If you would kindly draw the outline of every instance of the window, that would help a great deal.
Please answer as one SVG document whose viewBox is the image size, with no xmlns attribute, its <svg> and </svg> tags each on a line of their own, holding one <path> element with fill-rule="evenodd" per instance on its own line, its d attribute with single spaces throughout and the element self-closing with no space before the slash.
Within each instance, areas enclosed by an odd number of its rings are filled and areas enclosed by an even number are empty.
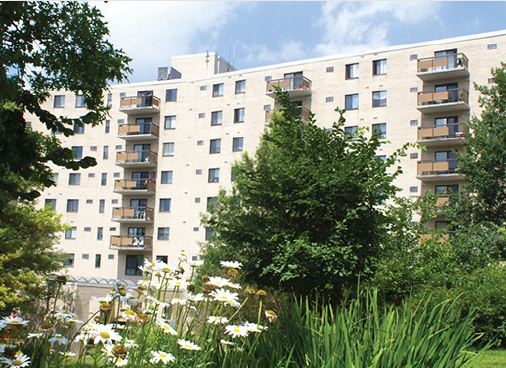
<svg viewBox="0 0 506 368">
<path fill-rule="evenodd" d="M 418 121 L 417 119 L 413 119 L 409 121 L 410 126 L 418 126 Z"/>
<path fill-rule="evenodd" d="M 207 90 L 207 86 L 205 85 L 201 85 L 200 87 L 200 91 L 206 91 Z"/>
<path fill-rule="evenodd" d="M 75 106 L 77 108 L 84 108 L 86 107 L 86 103 L 85 98 L 83 95 L 76 95 Z"/>
<path fill-rule="evenodd" d="M 326 72 L 329 73 L 334 72 L 334 67 L 332 66 L 327 66 L 326 68 Z"/>
<path fill-rule="evenodd" d="M 196 175 L 202 175 L 202 169 L 196 169 L 195 172 Z"/>
<path fill-rule="evenodd" d="M 77 227 L 72 227 L 65 230 L 65 239 L 76 239 L 77 231 Z"/>
<path fill-rule="evenodd" d="M 81 146 L 72 146 L 71 148 L 74 154 L 75 159 L 82 159 L 83 155 L 83 147 Z"/>
<path fill-rule="evenodd" d="M 101 185 L 103 186 L 107 185 L 107 173 L 101 173 Z"/>
<path fill-rule="evenodd" d="M 204 141 L 202 140 L 197 140 L 197 146 L 201 146 L 204 145 Z"/>
<path fill-rule="evenodd" d="M 53 107 L 56 108 L 64 108 L 65 106 L 65 96 L 63 95 L 56 95 L 54 96 L 54 100 Z"/>
<path fill-rule="evenodd" d="M 157 255 L 156 257 L 156 261 L 162 262 L 164 263 L 168 263 L 168 256 L 164 255 Z"/>
<path fill-rule="evenodd" d="M 490 43 L 492 44 L 487 44 L 487 49 L 491 50 L 493 49 L 497 49 L 497 43 Z"/>
<path fill-rule="evenodd" d="M 198 118 L 200 119 L 205 118 L 205 113 L 201 112 L 202 113 L 198 113 Z"/>
<path fill-rule="evenodd" d="M 108 254 L 108 260 L 114 260 L 114 254 Z"/>
<path fill-rule="evenodd" d="M 56 185 L 58 184 L 58 180 L 59 176 L 58 173 L 54 173 L 52 180 L 53 180 L 55 186 Z"/>
<path fill-rule="evenodd" d="M 82 254 L 82 259 L 85 260 L 89 260 L 89 254 L 85 253 Z"/>
<path fill-rule="evenodd" d="M 209 153 L 211 154 L 216 153 L 220 153 L 221 149 L 221 139 L 211 139 L 210 142 L 210 146 Z"/>
<path fill-rule="evenodd" d="M 345 95 L 345 109 L 348 110 L 353 110 L 358 109 L 359 105 L 359 95 L 357 94 L 351 94 L 349 95 Z"/>
<path fill-rule="evenodd" d="M 245 93 L 246 85 L 246 80 L 239 80 L 235 82 L 235 94 Z"/>
<path fill-rule="evenodd" d="M 214 97 L 223 96 L 224 87 L 223 83 L 219 83 L 221 84 L 215 84 L 213 85 L 213 89 L 212 96 Z"/>
<path fill-rule="evenodd" d="M 79 200 L 77 199 L 68 199 L 67 202 L 67 207 L 66 212 L 78 212 L 79 202 Z"/>
<path fill-rule="evenodd" d="M 238 152 L 243 151 L 243 142 L 244 138 L 242 137 L 234 137 L 232 143 L 232 151 L 234 152 Z"/>
<path fill-rule="evenodd" d="M 162 171 L 161 174 L 161 184 L 172 184 L 173 182 L 173 171 Z"/>
<path fill-rule="evenodd" d="M 90 146 L 90 151 L 92 152 L 96 152 L 97 150 L 97 146 Z"/>
<path fill-rule="evenodd" d="M 373 63 L 373 75 L 381 75 L 386 74 L 387 59 L 381 59 L 379 60 L 374 60 Z"/>
<path fill-rule="evenodd" d="M 103 155 L 102 155 L 104 160 L 108 159 L 109 155 L 109 146 L 105 145 L 107 146 L 103 146 Z"/>
<path fill-rule="evenodd" d="M 177 100 L 177 89 L 167 89 L 166 92 L 166 96 L 165 98 L 166 102 L 176 102 Z"/>
<path fill-rule="evenodd" d="M 354 126 L 350 126 L 344 127 L 344 131 L 346 136 L 353 137 L 355 137 L 358 133 L 358 126 L 356 125 Z"/>
<path fill-rule="evenodd" d="M 459 192 L 459 188 L 458 184 L 451 184 L 449 185 L 436 185 L 434 189 L 434 193 L 437 195 L 448 195 L 452 193 L 457 193 Z"/>
<path fill-rule="evenodd" d="M 359 78 L 359 65 L 358 63 L 354 63 L 352 64 L 347 64 L 345 67 L 345 78 L 348 79 L 355 79 Z"/>
<path fill-rule="evenodd" d="M 84 134 L 85 128 L 84 129 L 84 124 L 81 122 L 74 122 L 73 126 L 73 130 L 75 134 Z"/>
<path fill-rule="evenodd" d="M 410 186 L 409 190 L 411 194 L 412 193 L 417 193 L 418 191 L 418 186 Z"/>
<path fill-rule="evenodd" d="M 80 185 L 81 174 L 79 173 L 69 173 L 69 177 L 68 184 L 71 185 Z"/>
<path fill-rule="evenodd" d="M 376 91 L 372 92 L 372 107 L 383 107 L 387 105 L 387 91 Z"/>
<path fill-rule="evenodd" d="M 217 125 L 221 125 L 222 123 L 222 111 L 213 111 L 211 115 L 211 124 L 212 126 Z"/>
<path fill-rule="evenodd" d="M 372 124 L 372 134 L 378 134 L 381 139 L 385 139 L 387 134 L 387 124 L 385 123 L 379 123 L 377 124 Z"/>
<path fill-rule="evenodd" d="M 328 96 L 325 98 L 325 102 L 330 103 L 328 102 L 332 102 L 334 101 L 334 97 L 332 96 Z"/>
<path fill-rule="evenodd" d="M 93 203 L 93 199 L 86 199 L 86 204 L 92 204 Z"/>
<path fill-rule="evenodd" d="M 216 235 L 216 230 L 214 228 L 206 227 L 205 230 L 205 240 L 208 241 L 215 237 Z"/>
<path fill-rule="evenodd" d="M 121 151 L 123 148 L 123 146 L 121 145 L 115 145 L 115 150 L 117 151 Z"/>
<path fill-rule="evenodd" d="M 126 255 L 125 274 L 125 275 L 132 276 L 142 276 L 142 271 L 138 268 L 143 265 L 144 261 L 144 256 L 142 255 Z"/>
<path fill-rule="evenodd" d="M 100 268 L 101 266 L 101 254 L 96 254 L 95 257 L 95 268 Z"/>
<path fill-rule="evenodd" d="M 175 129 L 176 125 L 176 116 L 174 115 L 170 115 L 172 116 L 165 116 L 164 129 L 167 130 L 171 129 Z"/>
<path fill-rule="evenodd" d="M 218 203 L 218 197 L 207 197 L 207 201 L 206 208 L 207 212 L 211 212 L 213 209 L 217 207 Z"/>
<path fill-rule="evenodd" d="M 170 230 L 170 228 L 168 227 L 158 227 L 157 232 L 157 240 L 165 240 L 165 241 L 169 240 Z"/>
<path fill-rule="evenodd" d="M 163 143 L 163 153 L 162 151 L 163 156 L 170 157 L 174 156 L 175 144 L 174 142 L 166 142 L 168 143 Z"/>
<path fill-rule="evenodd" d="M 108 107 L 112 106 L 112 93 L 108 93 L 107 95 L 106 102 L 106 106 Z"/>
<path fill-rule="evenodd" d="M 208 171 L 208 182 L 211 183 L 217 183 L 219 182 L 219 178 L 220 170 L 219 168 L 210 168 Z"/>
<path fill-rule="evenodd" d="M 106 120 L 105 122 L 104 131 L 106 134 L 110 133 L 110 120 Z"/>
<path fill-rule="evenodd" d="M 240 123 L 244 122 L 245 109 L 243 108 L 237 108 L 235 109 L 234 110 L 234 123 Z"/>
<path fill-rule="evenodd" d="M 100 199 L 99 202 L 99 213 L 104 213 L 105 209 L 105 199 Z"/>
<path fill-rule="evenodd" d="M 410 153 L 410 159 L 418 159 L 418 153 Z"/>
<path fill-rule="evenodd" d="M 56 210 L 56 199 L 45 199 L 45 206 L 49 206 L 50 207 L 54 210 Z"/>
<path fill-rule="evenodd" d="M 171 199 L 169 198 L 160 198 L 159 203 L 159 212 L 170 212 L 171 210 Z"/>
<path fill-rule="evenodd" d="M 73 253 L 65 253 L 62 260 L 63 266 L 63 267 L 67 267 L 70 268 L 74 266 L 74 262 L 75 254 Z"/>
<path fill-rule="evenodd" d="M 97 231 L 96 238 L 98 240 L 103 240 L 103 227 L 97 227 Z"/>
</svg>

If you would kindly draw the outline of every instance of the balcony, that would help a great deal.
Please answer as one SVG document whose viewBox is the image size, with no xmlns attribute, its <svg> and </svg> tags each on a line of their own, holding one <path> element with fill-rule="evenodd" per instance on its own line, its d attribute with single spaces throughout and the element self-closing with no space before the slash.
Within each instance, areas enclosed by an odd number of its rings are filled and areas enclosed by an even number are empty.
<svg viewBox="0 0 506 368">
<path fill-rule="evenodd" d="M 147 179 L 118 179 L 120 180 L 115 180 L 114 189 L 113 191 L 116 193 L 125 194 L 154 194 L 156 185 L 154 181 Z"/>
<path fill-rule="evenodd" d="M 148 124 L 123 124 L 118 126 L 118 137 L 130 141 L 144 140 L 142 141 L 158 139 L 159 134 L 159 127 L 155 124 L 152 123 Z"/>
<path fill-rule="evenodd" d="M 469 109 L 468 98 L 469 100 L 469 94 L 467 90 L 463 89 L 452 89 L 444 91 L 440 91 L 418 92 L 417 109 L 423 113 L 437 113 L 457 111 L 461 111 Z"/>
<path fill-rule="evenodd" d="M 469 76 L 468 63 L 468 58 L 462 53 L 440 57 L 433 57 L 418 59 L 417 66 L 417 76 L 424 81 L 443 79 L 467 77 Z"/>
<path fill-rule="evenodd" d="M 145 207 L 113 207 L 112 220 L 123 223 L 140 223 L 138 222 L 147 223 L 152 223 L 154 218 L 154 212 L 153 208 Z"/>
<path fill-rule="evenodd" d="M 311 94 L 311 88 L 312 82 L 308 78 L 300 76 L 302 77 L 285 78 L 267 81 L 266 88 L 266 94 L 271 97 L 275 97 L 275 91 L 277 87 L 283 91 L 287 91 L 290 97 L 300 97 L 307 96 Z"/>
<path fill-rule="evenodd" d="M 418 138 L 417 143 L 419 143 L 428 146 L 445 146 L 458 144 L 462 144 L 465 138 L 466 134 L 464 129 L 464 125 L 460 124 L 452 124 L 443 126 L 419 127 L 418 130 Z"/>
<path fill-rule="evenodd" d="M 441 207 L 445 206 L 450 203 L 450 199 L 449 195 L 441 195 L 443 196 L 439 196 L 436 200 L 436 206 Z"/>
<path fill-rule="evenodd" d="M 417 178 L 423 181 L 443 181 L 446 179 L 452 180 L 459 179 L 463 179 L 463 175 L 459 174 L 457 171 L 457 159 L 450 159 L 443 161 L 419 161 L 417 167 Z"/>
<path fill-rule="evenodd" d="M 156 167 L 157 163 L 157 153 L 150 151 L 123 151 L 117 152 L 116 159 L 116 165 L 123 167 Z"/>
<path fill-rule="evenodd" d="M 299 116 L 301 119 L 301 120 L 306 122 L 310 120 L 310 116 L 311 112 L 309 109 L 303 107 L 299 107 Z M 277 112 L 277 110 L 273 110 L 271 111 L 267 111 L 265 114 L 265 120 L 266 124 L 270 124 L 269 123 L 272 119 L 274 112 Z"/>
<path fill-rule="evenodd" d="M 153 242 L 152 237 L 148 236 L 111 236 L 110 246 L 109 249 L 114 250 L 139 251 L 151 251 Z"/>
<path fill-rule="evenodd" d="M 124 113 L 132 115 L 143 114 L 150 114 L 159 113 L 160 109 L 160 99 L 154 96 L 131 96 L 129 97 L 122 97 L 120 101 L 120 106 L 119 110 Z"/>
</svg>

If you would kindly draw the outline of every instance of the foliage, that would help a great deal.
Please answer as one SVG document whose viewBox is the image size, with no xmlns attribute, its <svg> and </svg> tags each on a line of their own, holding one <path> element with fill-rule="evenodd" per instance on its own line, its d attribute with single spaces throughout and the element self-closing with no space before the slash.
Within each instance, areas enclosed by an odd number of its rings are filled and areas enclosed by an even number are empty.
<svg viewBox="0 0 506 368">
<path fill-rule="evenodd" d="M 239 262 L 222 262 L 224 277 L 208 277 L 199 292 L 195 289 L 194 266 L 189 279 L 185 279 L 186 255 L 182 254 L 178 265 L 169 265 L 160 261 L 153 262 L 146 260 L 142 269 L 144 278 L 135 289 L 129 289 L 120 282 L 106 297 L 97 299 L 101 308 L 86 321 L 79 321 L 71 311 L 59 309 L 58 296 L 65 280 L 59 277 L 59 287 L 44 321 L 37 326 L 19 316 L 9 316 L 0 321 L 0 327 L 6 340 L 0 350 L 0 361 L 24 358 L 29 360 L 31 367 L 53 368 L 65 366 L 70 358 L 74 367 L 108 367 L 115 366 L 138 367 L 154 367 L 169 364 L 174 367 L 257 367 L 276 366 L 255 357 L 256 346 L 267 330 L 266 324 L 274 321 L 276 313 L 265 309 L 264 301 L 265 293 L 261 290 L 243 290 L 235 281 L 241 266 Z M 247 303 L 256 303 L 256 312 L 248 316 L 244 312 Z M 79 353 L 75 358 L 74 350 Z M 27 333 L 30 326 L 31 333 Z"/>
<path fill-rule="evenodd" d="M 40 285 L 42 281 L 41 275 L 58 270 L 61 266 L 59 253 L 53 249 L 56 239 L 54 234 L 63 230 L 59 216 L 55 212 L 48 208 L 37 210 L 30 204 L 13 202 L 5 205 L 0 213 L 0 310 L 7 310 L 24 305 L 33 305 L 38 299 L 43 291 Z"/>
<path fill-rule="evenodd" d="M 458 303 L 447 301 L 436 304 L 429 295 L 419 302 L 407 301 L 398 307 L 381 307 L 375 289 L 361 292 L 361 296 L 336 308 L 329 305 L 313 305 L 309 299 L 300 299 L 281 310 L 278 325 L 268 336 L 275 349 L 283 348 L 286 354 L 291 356 L 290 367 L 344 368 L 353 367 L 421 367 L 468 367 L 478 357 L 469 350 L 476 337 L 473 332 L 472 323 L 472 313 L 462 315 Z"/>
<path fill-rule="evenodd" d="M 382 203 L 397 192 L 392 182 L 400 170 L 394 167 L 401 152 L 397 152 L 384 161 L 376 155 L 383 142 L 376 133 L 369 138 L 363 130 L 352 136 L 344 132 L 342 110 L 338 121 L 328 130 L 317 126 L 313 118 L 306 122 L 299 115 L 295 106 L 289 102 L 287 95 L 278 91 L 277 100 L 281 107 L 275 114 L 267 132 L 262 137 L 254 158 L 246 154 L 233 167 L 234 180 L 232 193 L 221 192 L 218 204 L 204 220 L 205 225 L 215 229 L 217 234 L 211 243 L 203 246 L 204 259 L 235 258 L 243 262 L 246 281 L 307 295 L 317 289 L 336 295 L 339 300 L 342 289 L 355 284 L 358 277 L 365 277 L 372 273 L 372 261 L 378 254 L 387 219 L 381 208 Z"/>
<path fill-rule="evenodd" d="M 481 94 L 479 100 L 480 106 L 483 110 L 480 118 L 474 116 L 468 125 L 472 134 L 465 140 L 465 150 L 459 157 L 458 169 L 466 178 L 465 190 L 470 195 L 470 204 L 474 222 L 489 221 L 502 227 L 506 221 L 506 63 L 499 68 L 492 69 L 492 74 L 496 85 L 488 86 L 475 86 Z"/>
<path fill-rule="evenodd" d="M 32 200 L 39 195 L 38 190 L 53 185 L 50 163 L 76 170 L 95 165 L 95 160 L 89 156 L 76 161 L 72 150 L 62 146 L 57 138 L 31 129 L 27 120 L 28 113 L 46 126 L 49 131 L 62 133 L 66 136 L 73 135 L 73 125 L 97 124 L 105 118 L 108 109 L 103 106 L 103 94 L 109 81 L 121 81 L 129 70 L 127 64 L 130 59 L 120 50 L 115 49 L 107 39 L 108 31 L 99 11 L 85 2 L 0 2 L 0 27 L 2 36 L 0 58 L 0 150 L 1 154 L 0 171 L 0 205 L 17 198 Z M 59 117 L 44 109 L 42 105 L 48 98 L 51 91 L 69 90 L 85 97 L 87 108 L 85 115 L 75 118 Z"/>
</svg>

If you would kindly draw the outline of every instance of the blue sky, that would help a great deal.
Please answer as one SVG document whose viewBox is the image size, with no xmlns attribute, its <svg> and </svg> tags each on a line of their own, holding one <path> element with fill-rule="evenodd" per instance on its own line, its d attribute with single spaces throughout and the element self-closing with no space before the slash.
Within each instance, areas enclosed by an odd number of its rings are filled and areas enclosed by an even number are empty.
<svg viewBox="0 0 506 368">
<path fill-rule="evenodd" d="M 116 46 L 124 49 L 133 59 L 134 74 L 128 79 L 132 82 L 155 80 L 157 67 L 169 65 L 171 56 L 209 51 L 215 51 L 240 69 L 301 59 L 364 50 L 386 46 L 404 44 L 506 29 L 506 2 L 462 1 L 332 1 L 125 1 L 91 2 L 101 9 L 109 25 L 111 39 Z"/>
</svg>

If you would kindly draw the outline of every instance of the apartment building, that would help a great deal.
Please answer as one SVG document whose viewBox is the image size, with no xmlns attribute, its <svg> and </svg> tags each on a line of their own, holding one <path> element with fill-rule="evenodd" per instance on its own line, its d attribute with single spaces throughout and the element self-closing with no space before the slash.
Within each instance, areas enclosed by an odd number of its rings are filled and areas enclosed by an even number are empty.
<svg viewBox="0 0 506 368">
<path fill-rule="evenodd" d="M 472 115 L 479 115 L 478 96 L 473 84 L 492 85 L 490 70 L 506 60 L 506 31 L 385 48 L 362 53 L 324 57 L 242 70 L 237 70 L 214 52 L 174 57 L 169 68 L 159 68 L 159 80 L 111 86 L 103 101 L 110 107 L 110 117 L 99 126 L 75 127 L 75 136 L 59 138 L 74 150 L 76 157 L 91 156 L 96 158 L 97 166 L 78 171 L 55 168 L 56 185 L 43 191 L 39 205 L 52 205 L 70 227 L 61 236 L 59 247 L 65 252 L 67 271 L 71 276 L 137 280 L 140 274 L 138 267 L 145 258 L 174 261 L 183 249 L 191 259 L 198 259 L 201 244 L 213 235 L 213 230 L 204 228 L 200 223 L 201 216 L 216 199 L 220 188 L 231 188 L 231 164 L 245 152 L 253 153 L 276 105 L 273 87 L 281 87 L 299 105 L 302 116 L 311 110 L 320 125 L 330 127 L 337 116 L 334 110 L 337 105 L 346 108 L 346 130 L 351 134 L 361 127 L 380 132 L 387 143 L 377 155 L 388 155 L 407 142 L 418 143 L 426 149 L 412 147 L 401 162 L 403 173 L 397 180 L 401 196 L 418 197 L 428 192 L 441 194 L 440 202 L 445 203 L 449 192 L 459 190 L 464 179 L 456 170 L 459 150 L 467 134 L 466 125 Z M 82 115 L 86 108 L 84 97 L 58 91 L 45 105 L 56 115 L 75 117 Z M 433 226 L 444 226 L 444 219 L 437 219 Z"/>
</svg>

